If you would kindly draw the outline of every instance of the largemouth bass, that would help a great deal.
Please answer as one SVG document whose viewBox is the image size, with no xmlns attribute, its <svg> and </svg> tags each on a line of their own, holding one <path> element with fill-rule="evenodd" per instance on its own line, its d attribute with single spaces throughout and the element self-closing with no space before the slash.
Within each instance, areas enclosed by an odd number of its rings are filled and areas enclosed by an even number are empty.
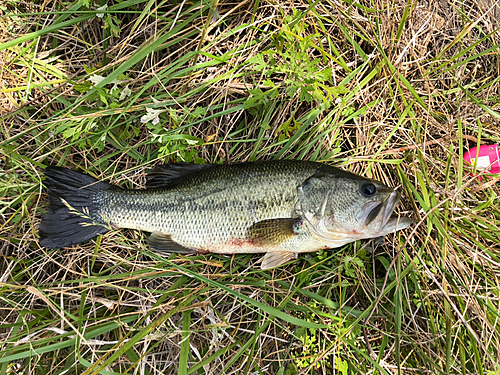
<svg viewBox="0 0 500 375">
<path fill-rule="evenodd" d="M 152 250 L 189 254 L 194 253 L 266 253 L 261 264 L 262 269 L 276 267 L 296 258 L 298 253 L 338 247 L 357 240 L 378 237 L 409 227 L 411 219 L 391 216 L 401 196 L 397 191 L 378 182 L 321 163 L 291 160 L 281 160 L 222 165 L 167 164 L 153 168 L 147 178 L 146 189 L 123 189 L 85 174 L 59 167 L 46 167 L 45 182 L 49 196 L 49 208 L 40 225 L 39 232 L 41 245 L 48 248 L 61 248 L 77 244 L 117 228 L 129 228 L 152 232 L 147 241 Z"/>
</svg>

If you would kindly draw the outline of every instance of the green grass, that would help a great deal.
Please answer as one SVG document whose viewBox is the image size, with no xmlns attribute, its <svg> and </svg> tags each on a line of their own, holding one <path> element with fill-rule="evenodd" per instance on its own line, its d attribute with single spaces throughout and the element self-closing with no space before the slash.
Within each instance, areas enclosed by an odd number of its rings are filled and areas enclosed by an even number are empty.
<svg viewBox="0 0 500 375">
<path fill-rule="evenodd" d="M 376 0 L 370 2 L 334 1 L 285 2 L 163 1 L 133 0 L 89 6 L 88 1 L 21 2 L 5 0 L 1 5 L 0 86 L 0 374 L 20 373 L 33 374 L 367 374 L 499 374 L 500 223 L 499 188 L 486 177 L 479 183 L 462 160 L 463 152 L 478 144 L 500 143 L 498 24 L 494 11 L 486 13 L 488 1 L 432 3 Z M 145 172 L 156 163 L 179 161 L 217 163 L 289 158 L 327 162 L 400 188 L 403 195 L 399 213 L 413 217 L 416 224 L 404 231 L 387 237 L 383 246 L 373 241 L 356 242 L 338 249 L 303 255 L 291 264 L 267 272 L 258 268 L 259 255 L 171 257 L 165 259 L 147 250 L 144 233 L 121 230 L 68 249 L 46 250 L 37 243 L 37 228 L 48 204 L 42 185 L 43 167 L 51 163 L 81 170 L 129 188 L 143 188 Z"/>
</svg>

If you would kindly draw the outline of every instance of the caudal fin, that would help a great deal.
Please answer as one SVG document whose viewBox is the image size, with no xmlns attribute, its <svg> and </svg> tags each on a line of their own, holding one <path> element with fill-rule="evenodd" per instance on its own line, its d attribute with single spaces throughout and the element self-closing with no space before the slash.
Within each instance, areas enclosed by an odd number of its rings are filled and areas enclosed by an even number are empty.
<svg viewBox="0 0 500 375">
<path fill-rule="evenodd" d="M 49 209 L 43 218 L 39 228 L 40 244 L 47 248 L 61 248 L 77 244 L 101 234 L 105 233 L 109 230 L 104 221 L 97 213 L 96 201 L 96 195 L 99 191 L 109 189 L 112 185 L 99 181 L 88 175 L 76 172 L 65 168 L 49 166 L 45 170 L 46 179 L 44 183 L 47 188 L 49 197 Z"/>
</svg>

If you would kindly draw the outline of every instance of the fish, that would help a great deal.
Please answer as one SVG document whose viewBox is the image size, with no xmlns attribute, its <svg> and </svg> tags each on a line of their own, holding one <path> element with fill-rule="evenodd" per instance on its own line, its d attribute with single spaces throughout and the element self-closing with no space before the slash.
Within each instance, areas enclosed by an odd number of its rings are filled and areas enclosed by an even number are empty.
<svg viewBox="0 0 500 375">
<path fill-rule="evenodd" d="M 147 174 L 146 189 L 124 189 L 86 174 L 56 166 L 46 166 L 44 183 L 48 191 L 49 205 L 39 227 L 40 245 L 46 248 L 62 248 L 75 245 L 120 228 L 135 229 L 151 233 L 147 239 L 148 247 L 157 252 L 188 254 L 202 254 L 213 253 L 224 254 L 265 253 L 259 264 L 263 270 L 280 266 L 297 258 L 298 254 L 339 247 L 354 241 L 380 237 L 408 227 L 412 222 L 411 218 L 392 216 L 401 196 L 397 190 L 378 182 L 323 163 L 297 160 L 277 160 L 237 163 L 228 165 L 175 163 L 156 166 Z"/>
</svg>

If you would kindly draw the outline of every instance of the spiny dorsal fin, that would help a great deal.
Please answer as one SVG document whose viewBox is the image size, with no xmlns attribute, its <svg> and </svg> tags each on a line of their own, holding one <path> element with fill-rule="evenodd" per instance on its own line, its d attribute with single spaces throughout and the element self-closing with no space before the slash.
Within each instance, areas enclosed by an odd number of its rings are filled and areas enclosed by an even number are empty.
<svg viewBox="0 0 500 375">
<path fill-rule="evenodd" d="M 272 268 L 277 267 L 290 261 L 297 258 L 297 253 L 292 252 L 288 251 L 273 251 L 266 253 L 262 260 L 261 267 L 264 270 Z"/>
<path fill-rule="evenodd" d="M 148 237 L 147 242 L 151 249 L 157 251 L 177 253 L 184 254 L 194 254 L 198 251 L 183 246 L 173 240 L 170 235 L 163 234 L 158 232 L 154 232 Z"/>
<path fill-rule="evenodd" d="M 181 177 L 186 176 L 198 171 L 209 168 L 213 166 L 213 164 L 207 164 L 203 165 L 186 163 L 171 163 L 169 164 L 164 164 L 155 166 L 146 176 L 146 188 L 164 188 L 169 186 L 176 180 Z"/>
<path fill-rule="evenodd" d="M 260 245 L 265 246 L 275 246 L 285 242 L 301 232 L 303 224 L 302 220 L 298 218 L 280 218 L 278 219 L 270 219 L 261 221 L 254 224 L 247 230 L 247 237 L 253 240 Z"/>
</svg>

